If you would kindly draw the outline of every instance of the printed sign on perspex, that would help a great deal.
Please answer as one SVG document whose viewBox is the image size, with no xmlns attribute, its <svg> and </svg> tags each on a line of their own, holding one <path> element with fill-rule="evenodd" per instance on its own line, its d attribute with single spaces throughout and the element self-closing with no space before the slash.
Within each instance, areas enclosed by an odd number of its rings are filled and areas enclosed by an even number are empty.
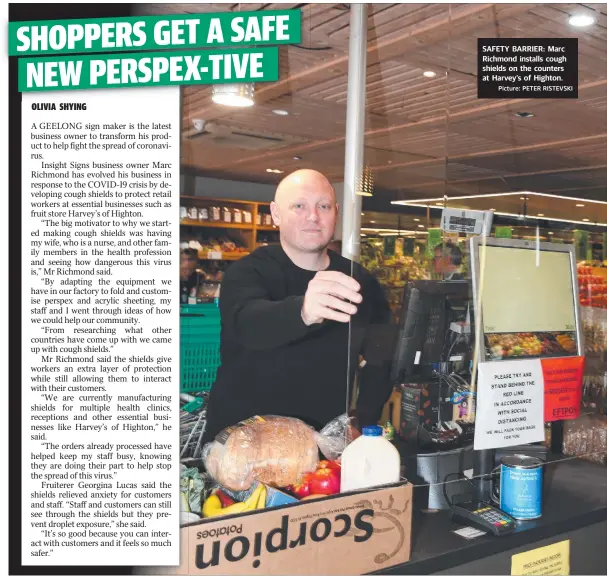
<svg viewBox="0 0 607 576">
<path fill-rule="evenodd" d="M 543 371 L 545 400 L 544 419 L 547 423 L 558 420 L 573 419 L 579 417 L 581 400 L 585 357 L 580 357 L 544 359 L 541 362 Z"/>
<path fill-rule="evenodd" d="M 512 361 L 478 363 L 477 403 L 474 446 L 475 450 L 497 448 L 543 441 L 545 436 L 544 427 L 544 384 L 541 364 L 539 360 Z"/>
</svg>

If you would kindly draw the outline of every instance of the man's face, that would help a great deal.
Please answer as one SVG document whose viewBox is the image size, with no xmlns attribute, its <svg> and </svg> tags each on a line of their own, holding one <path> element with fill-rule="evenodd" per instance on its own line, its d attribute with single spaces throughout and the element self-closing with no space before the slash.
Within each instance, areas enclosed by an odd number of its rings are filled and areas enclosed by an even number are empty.
<svg viewBox="0 0 607 576">
<path fill-rule="evenodd" d="M 442 249 L 435 250 L 434 263 L 434 269 L 435 273 L 440 274 L 444 274 L 449 272 L 453 269 L 450 256 L 442 254 Z"/>
<path fill-rule="evenodd" d="M 182 254 L 181 258 L 180 267 L 180 275 L 182 279 L 187 279 L 195 272 L 197 263 L 193 257 L 189 255 Z"/>
<path fill-rule="evenodd" d="M 333 190 L 328 184 L 314 182 L 300 186 L 290 191 L 278 204 L 272 203 L 272 213 L 275 222 L 280 228 L 281 240 L 292 248 L 306 253 L 323 251 L 327 247 L 333 236 L 337 218 L 337 207 Z"/>
</svg>

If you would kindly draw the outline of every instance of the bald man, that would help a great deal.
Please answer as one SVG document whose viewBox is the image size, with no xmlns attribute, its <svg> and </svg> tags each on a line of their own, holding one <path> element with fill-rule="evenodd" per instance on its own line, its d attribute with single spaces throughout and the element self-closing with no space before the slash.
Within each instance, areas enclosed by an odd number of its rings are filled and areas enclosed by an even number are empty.
<svg viewBox="0 0 607 576">
<path fill-rule="evenodd" d="M 359 265 L 353 263 L 327 248 L 334 233 L 338 209 L 333 188 L 324 175 L 312 170 L 299 170 L 285 177 L 277 188 L 271 211 L 273 221 L 280 229 L 280 246 L 264 246 L 232 265 L 226 273 L 221 287 L 220 308 L 222 322 L 221 345 L 221 365 L 209 399 L 205 441 L 211 440 L 224 428 L 252 416 L 266 414 L 297 417 L 318 429 L 347 410 L 347 378 L 352 378 L 369 326 L 389 322 L 390 310 L 377 281 Z M 366 366 L 366 383 L 362 385 L 357 410 L 360 425 L 376 423 L 391 390 L 385 373 Z M 353 325 L 349 343 L 349 322 Z"/>
</svg>

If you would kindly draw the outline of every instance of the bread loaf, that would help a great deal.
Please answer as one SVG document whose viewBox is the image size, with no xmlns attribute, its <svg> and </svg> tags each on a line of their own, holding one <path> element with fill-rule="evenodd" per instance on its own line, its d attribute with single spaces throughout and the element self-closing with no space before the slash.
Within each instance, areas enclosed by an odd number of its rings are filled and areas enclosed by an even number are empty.
<svg viewBox="0 0 607 576">
<path fill-rule="evenodd" d="M 318 462 L 318 450 L 315 437 L 315 431 L 300 420 L 275 416 L 266 416 L 253 419 L 225 431 L 213 442 L 205 448 L 205 465 L 208 472 L 217 482 L 231 490 L 237 491 L 248 490 L 256 480 L 279 488 L 297 483 L 304 473 L 314 471 Z"/>
</svg>

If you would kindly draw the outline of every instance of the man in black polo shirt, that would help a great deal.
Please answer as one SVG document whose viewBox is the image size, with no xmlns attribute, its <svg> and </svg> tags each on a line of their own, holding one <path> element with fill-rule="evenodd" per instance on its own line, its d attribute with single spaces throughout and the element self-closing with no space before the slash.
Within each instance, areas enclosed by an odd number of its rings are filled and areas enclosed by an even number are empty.
<svg viewBox="0 0 607 576">
<path fill-rule="evenodd" d="M 232 265 L 224 276 L 219 303 L 222 321 L 221 346 L 221 366 L 210 395 L 205 440 L 210 440 L 225 427 L 252 416 L 268 414 L 297 417 L 318 429 L 347 410 L 347 391 L 362 352 L 363 356 L 371 325 L 389 323 L 390 310 L 379 284 L 365 269 L 327 248 L 335 228 L 338 208 L 333 187 L 323 175 L 313 170 L 300 170 L 289 175 L 279 184 L 271 209 L 273 220 L 280 229 L 280 245 L 262 247 Z M 376 423 L 390 393 L 389 366 L 368 362 L 362 372 L 357 407 L 359 425 Z"/>
</svg>

